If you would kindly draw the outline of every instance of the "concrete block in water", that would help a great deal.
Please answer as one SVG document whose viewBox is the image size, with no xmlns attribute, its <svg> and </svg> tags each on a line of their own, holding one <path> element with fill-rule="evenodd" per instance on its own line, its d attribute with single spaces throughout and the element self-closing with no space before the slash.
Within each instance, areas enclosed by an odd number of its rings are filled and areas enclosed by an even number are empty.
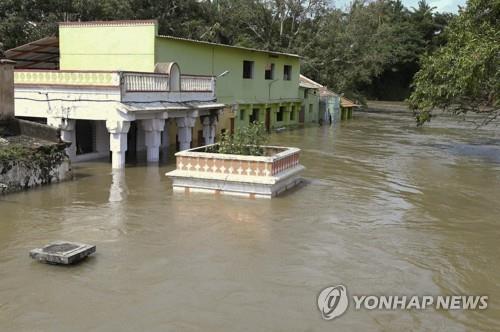
<svg viewBox="0 0 500 332">
<path fill-rule="evenodd" d="M 37 248 L 30 251 L 30 257 L 36 260 L 47 263 L 54 264 L 62 264 L 66 265 L 75 263 L 85 258 L 96 251 L 96 245 L 91 245 L 65 241 L 56 241 L 41 248 Z"/>
</svg>

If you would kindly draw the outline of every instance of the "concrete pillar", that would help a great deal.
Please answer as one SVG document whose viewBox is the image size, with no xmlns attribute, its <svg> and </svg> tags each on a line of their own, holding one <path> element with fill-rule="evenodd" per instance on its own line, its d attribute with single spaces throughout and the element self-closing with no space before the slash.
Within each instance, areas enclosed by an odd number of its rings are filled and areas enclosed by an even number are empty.
<svg viewBox="0 0 500 332">
<path fill-rule="evenodd" d="M 114 120 L 106 120 L 106 126 L 108 131 L 110 135 L 110 149 L 112 152 L 112 169 L 120 169 L 125 167 L 125 154 L 127 150 L 127 134 L 130 128 L 130 121 Z"/>
<path fill-rule="evenodd" d="M 215 143 L 216 129 L 217 123 L 218 125 L 217 117 L 213 115 L 209 116 L 206 116 L 202 118 L 203 131 L 204 143 L 206 145 L 213 144 Z"/>
<path fill-rule="evenodd" d="M 146 120 L 142 120 L 142 125 L 145 132 L 145 143 L 147 150 L 147 162 L 159 162 L 159 154 L 161 142 L 161 133 L 165 126 L 165 119 L 148 119 Z"/>
<path fill-rule="evenodd" d="M 72 144 L 66 148 L 66 152 L 72 161 L 76 156 L 76 133 L 75 128 L 76 120 L 58 117 L 48 117 L 47 120 L 47 124 L 54 127 L 59 128 L 61 133 L 61 140 Z"/>
<path fill-rule="evenodd" d="M 5 59 L 0 59 L 0 120 L 8 119 L 14 117 L 14 68 L 15 62 Z"/>
<path fill-rule="evenodd" d="M 176 120 L 178 131 L 178 138 L 180 145 L 180 151 L 186 150 L 190 149 L 190 144 L 192 140 L 192 128 L 194 127 L 195 123 L 195 118 L 191 117 L 182 117 L 180 118 L 176 118 Z"/>
</svg>

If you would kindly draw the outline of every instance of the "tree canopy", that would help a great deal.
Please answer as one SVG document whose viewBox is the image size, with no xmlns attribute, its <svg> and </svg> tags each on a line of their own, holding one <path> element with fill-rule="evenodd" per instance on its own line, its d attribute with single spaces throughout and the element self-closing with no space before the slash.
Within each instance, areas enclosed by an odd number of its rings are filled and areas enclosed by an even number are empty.
<svg viewBox="0 0 500 332">
<path fill-rule="evenodd" d="M 423 57 L 420 71 L 416 74 L 414 84 L 414 91 L 409 99 L 410 105 L 416 112 L 417 125 L 421 125 L 430 119 L 432 109 L 439 109 L 452 112 L 454 114 L 464 114 L 471 112 L 483 115 L 480 125 L 486 124 L 497 118 L 500 112 L 499 102 L 500 78 L 500 0 L 469 0 L 466 8 L 462 10 L 456 18 L 452 20 L 447 30 L 448 40 L 447 44 L 433 53 Z"/>
</svg>

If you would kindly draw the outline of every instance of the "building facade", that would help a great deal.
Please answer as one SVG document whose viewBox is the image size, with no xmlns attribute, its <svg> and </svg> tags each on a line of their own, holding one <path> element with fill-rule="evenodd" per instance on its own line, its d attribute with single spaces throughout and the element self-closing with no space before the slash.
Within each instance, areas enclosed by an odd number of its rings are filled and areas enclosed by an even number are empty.
<svg viewBox="0 0 500 332">
<path fill-rule="evenodd" d="M 314 100 L 302 101 L 303 91 L 299 91 L 300 59 L 295 55 L 211 43 L 158 35 L 157 21 L 68 22 L 59 24 L 59 37 L 50 37 L 7 51 L 7 56 L 18 62 L 15 75 L 17 116 L 46 119 L 48 123 L 61 128 L 65 139 L 74 143 L 68 152 L 73 159 L 82 160 L 106 155 L 112 150 L 114 167 L 123 167 L 125 156 L 142 150 L 147 151 L 147 161 L 158 161 L 159 150 L 175 144 L 177 150 L 212 143 L 222 130 L 232 132 L 254 121 L 263 122 L 268 130 L 301 123 L 300 111 Z M 305 122 L 317 120 L 317 115 L 304 117 Z"/>
<path fill-rule="evenodd" d="M 298 89 L 300 70 L 300 58 L 296 55 L 225 45 L 161 35 L 157 33 L 158 27 L 156 21 L 144 21 L 140 24 L 130 25 L 123 23 L 108 24 L 105 22 L 61 23 L 60 28 L 61 69 L 76 70 L 123 70 L 147 72 L 154 71 L 156 64 L 175 61 L 182 69 L 182 74 L 191 75 L 206 75 L 217 79 L 215 92 L 218 102 L 226 105 L 218 120 L 218 129 L 232 131 L 253 121 L 263 122 L 269 130 L 287 125 L 298 124 L 297 117 L 290 112 L 300 112 L 301 100 Z M 201 127 L 196 127 L 194 136 L 196 141 Z"/>
</svg>

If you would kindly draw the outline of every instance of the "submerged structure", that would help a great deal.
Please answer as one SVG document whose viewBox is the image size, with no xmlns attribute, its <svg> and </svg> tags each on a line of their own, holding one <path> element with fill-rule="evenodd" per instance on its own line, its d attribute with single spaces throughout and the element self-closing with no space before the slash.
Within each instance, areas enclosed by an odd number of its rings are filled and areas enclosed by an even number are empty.
<svg viewBox="0 0 500 332">
<path fill-rule="evenodd" d="M 15 75 L 16 115 L 43 122 L 60 129 L 63 140 L 74 143 L 66 150 L 72 160 L 80 161 L 110 156 L 111 151 L 113 168 L 123 168 L 127 158 L 139 151 L 146 151 L 148 162 L 157 162 L 161 153 L 171 145 L 178 151 L 214 143 L 215 137 L 222 132 L 232 132 L 254 121 L 262 121 L 268 130 L 299 124 L 305 111 L 299 89 L 300 62 L 297 55 L 224 45 L 160 35 L 156 20 L 133 21 L 67 22 L 59 24 L 59 36 L 45 38 L 7 51 L 6 56 L 17 61 Z M 317 114 L 312 114 L 310 119 L 317 119 Z M 317 113 L 317 105 L 312 112 Z"/>
<path fill-rule="evenodd" d="M 90 255 L 96 252 L 96 246 L 92 245 L 65 241 L 56 241 L 41 248 L 37 248 L 30 251 L 30 257 L 38 261 L 50 264 L 58 264 L 67 265 L 74 264 L 84 259 Z"/>
<path fill-rule="evenodd" d="M 225 154 L 209 152 L 213 146 L 206 146 L 176 153 L 176 169 L 166 174 L 173 179 L 173 190 L 188 192 L 204 192 L 222 194 L 247 196 L 253 198 L 269 198 L 277 196 L 287 190 L 292 188 L 301 182 L 299 174 L 304 168 L 299 162 L 300 149 L 285 147 L 263 146 L 264 156 Z"/>
</svg>

